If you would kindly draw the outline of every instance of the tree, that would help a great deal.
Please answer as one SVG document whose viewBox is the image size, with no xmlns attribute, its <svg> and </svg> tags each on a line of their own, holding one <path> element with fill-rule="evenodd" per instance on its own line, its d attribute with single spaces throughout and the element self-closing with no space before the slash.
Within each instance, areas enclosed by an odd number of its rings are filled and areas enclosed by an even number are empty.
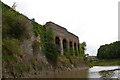
<svg viewBox="0 0 120 80">
<path fill-rule="evenodd" d="M 56 46 L 55 44 L 54 35 L 53 31 L 50 29 L 48 29 L 44 26 L 37 24 L 39 23 L 33 22 L 32 25 L 33 23 L 33 28 L 35 35 L 36 36 L 40 35 L 40 45 L 42 49 L 45 54 L 46 58 L 52 61 L 58 62 L 57 61 L 59 51 Z"/>
<path fill-rule="evenodd" d="M 80 44 L 79 49 L 79 54 L 81 57 L 85 57 L 85 53 L 86 47 L 85 49 L 86 45 L 86 42 L 84 42 Z"/>
<path fill-rule="evenodd" d="M 100 46 L 100 48 L 98 50 L 97 57 L 100 59 L 111 59 L 120 58 L 120 41 L 117 41 L 109 44 L 107 44 Z"/>
<path fill-rule="evenodd" d="M 44 50 L 46 57 L 52 61 L 57 62 L 58 56 L 58 50 L 55 44 L 53 31 L 50 29 L 46 29 L 44 37 L 45 38 L 44 41 L 45 39 L 44 44 Z"/>
</svg>

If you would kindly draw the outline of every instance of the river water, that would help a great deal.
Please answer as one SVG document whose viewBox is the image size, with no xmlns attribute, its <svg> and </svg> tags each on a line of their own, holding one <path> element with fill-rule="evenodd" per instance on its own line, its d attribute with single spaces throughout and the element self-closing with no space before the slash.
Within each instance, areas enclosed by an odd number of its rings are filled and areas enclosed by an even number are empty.
<svg viewBox="0 0 120 80">
<path fill-rule="evenodd" d="M 41 77 L 46 78 L 115 78 L 120 79 L 120 66 L 95 66 L 93 67 L 88 69 L 82 70 L 77 70 L 66 72 L 56 73 L 44 76 Z"/>
<path fill-rule="evenodd" d="M 88 72 L 88 78 L 119 78 L 120 74 L 120 66 L 95 66 L 91 68 L 90 68 Z"/>
</svg>

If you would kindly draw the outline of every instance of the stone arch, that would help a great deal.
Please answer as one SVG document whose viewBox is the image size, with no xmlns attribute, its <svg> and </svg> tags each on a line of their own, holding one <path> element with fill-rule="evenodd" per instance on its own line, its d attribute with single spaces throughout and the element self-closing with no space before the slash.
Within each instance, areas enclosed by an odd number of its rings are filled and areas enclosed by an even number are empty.
<svg viewBox="0 0 120 80">
<path fill-rule="evenodd" d="M 78 52 L 80 52 L 80 45 L 78 43 Z"/>
<path fill-rule="evenodd" d="M 74 45 L 75 56 L 77 56 L 77 46 L 75 42 Z"/>
<path fill-rule="evenodd" d="M 55 38 L 55 42 L 58 52 L 61 53 L 60 41 L 60 38 L 56 36 Z"/>
<path fill-rule="evenodd" d="M 68 44 L 66 39 L 63 39 L 63 45 L 64 55 L 67 50 L 67 44 Z"/>
<path fill-rule="evenodd" d="M 72 48 L 72 41 L 70 41 L 69 44 L 70 48 Z"/>
<path fill-rule="evenodd" d="M 60 41 L 59 36 L 58 38 L 56 35 L 55 40 L 56 45 L 60 47 Z"/>
<path fill-rule="evenodd" d="M 73 46 L 72 41 L 69 41 L 69 45 L 70 55 L 74 56 L 73 55 Z"/>
</svg>

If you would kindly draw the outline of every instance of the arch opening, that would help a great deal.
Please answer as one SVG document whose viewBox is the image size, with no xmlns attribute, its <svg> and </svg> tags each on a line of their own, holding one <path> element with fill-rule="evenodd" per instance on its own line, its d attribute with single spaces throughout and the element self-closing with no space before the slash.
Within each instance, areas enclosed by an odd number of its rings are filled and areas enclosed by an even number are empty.
<svg viewBox="0 0 120 80">
<path fill-rule="evenodd" d="M 74 45 L 75 56 L 77 56 L 77 47 L 75 42 Z"/>
<path fill-rule="evenodd" d="M 80 45 L 78 43 L 78 51 L 80 54 Z"/>
<path fill-rule="evenodd" d="M 69 43 L 69 47 L 70 55 L 74 56 L 73 55 L 73 46 L 71 40 Z"/>
<path fill-rule="evenodd" d="M 60 53 L 61 48 L 60 47 L 60 41 L 59 37 L 55 37 L 55 42 L 58 52 Z"/>
<path fill-rule="evenodd" d="M 70 40 L 69 45 L 71 49 L 72 47 L 72 42 Z"/>
<path fill-rule="evenodd" d="M 65 39 L 63 39 L 63 45 L 64 55 L 67 50 L 67 40 Z"/>
<path fill-rule="evenodd" d="M 55 40 L 56 45 L 60 47 L 60 41 L 59 37 L 56 37 Z"/>
</svg>

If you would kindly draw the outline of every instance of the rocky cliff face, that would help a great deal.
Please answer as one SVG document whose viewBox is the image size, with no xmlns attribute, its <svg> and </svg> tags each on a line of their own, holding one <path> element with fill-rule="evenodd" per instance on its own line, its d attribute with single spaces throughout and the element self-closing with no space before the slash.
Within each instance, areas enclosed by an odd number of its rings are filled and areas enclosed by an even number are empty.
<svg viewBox="0 0 120 80">
<path fill-rule="evenodd" d="M 21 41 L 21 45 L 20 46 L 24 53 L 27 54 L 33 55 L 33 50 L 32 46 L 34 41 L 35 41 L 35 35 L 34 35 L 32 22 L 26 18 L 27 23 L 28 21 L 27 27 L 28 25 L 27 29 L 29 30 L 27 30 L 30 36 L 29 39 L 25 39 Z"/>
</svg>

